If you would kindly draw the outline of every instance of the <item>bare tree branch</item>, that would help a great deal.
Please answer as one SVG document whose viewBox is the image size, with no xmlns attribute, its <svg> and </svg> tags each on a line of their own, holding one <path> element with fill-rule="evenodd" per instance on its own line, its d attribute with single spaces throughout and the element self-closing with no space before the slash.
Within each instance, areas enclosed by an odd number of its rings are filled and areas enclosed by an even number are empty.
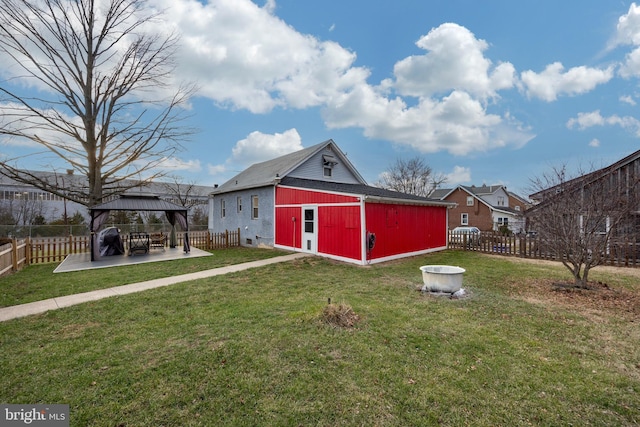
<svg viewBox="0 0 640 427">
<path fill-rule="evenodd" d="M 529 223 L 529 229 L 537 232 L 542 251 L 546 251 L 554 255 L 572 273 L 576 287 L 587 287 L 589 270 L 602 264 L 605 260 L 614 236 L 624 235 L 629 228 L 628 222 L 638 208 L 639 177 L 618 173 L 614 168 L 592 169 L 586 172 L 580 170 L 575 178 L 570 178 L 565 164 L 530 180 L 532 190 L 539 203 L 526 212 Z"/>
<path fill-rule="evenodd" d="M 399 159 L 383 173 L 380 180 L 376 182 L 376 186 L 387 189 L 409 194 L 427 197 L 437 188 L 446 182 L 446 177 L 440 174 L 435 175 L 431 167 L 420 157 L 416 157 L 409 160 L 405 160 Z"/>
<path fill-rule="evenodd" d="M 111 0 L 104 2 L 93 0 L 3 0 L 0 4 L 0 52 L 12 62 L 13 70 L 21 70 L 13 78 L 14 85 L 0 85 L 2 115 L 0 123 L 0 135 L 20 141 L 31 141 L 60 159 L 87 178 L 88 188 L 60 189 L 58 183 L 35 177 L 20 167 L 20 158 L 0 159 L 0 173 L 18 181 L 27 183 L 82 204 L 90 206 L 130 188 L 158 178 L 165 174 L 158 167 L 163 160 L 172 157 L 181 147 L 180 142 L 194 132 L 183 125 L 184 111 L 180 108 L 194 92 L 194 86 L 181 86 L 172 96 L 160 96 L 169 90 L 168 83 L 174 68 L 173 60 L 178 40 L 174 35 L 149 34 L 144 31 L 159 15 L 146 9 L 144 0 Z M 131 178 L 137 178 L 137 184 L 124 184 Z M 31 90 L 23 91 L 23 82 L 28 82 Z"/>
</svg>

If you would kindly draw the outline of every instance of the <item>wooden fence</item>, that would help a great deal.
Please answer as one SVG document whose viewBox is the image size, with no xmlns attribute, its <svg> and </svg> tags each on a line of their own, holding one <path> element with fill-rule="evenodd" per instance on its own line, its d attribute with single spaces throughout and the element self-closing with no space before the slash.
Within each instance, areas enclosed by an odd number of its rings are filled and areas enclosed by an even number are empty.
<svg viewBox="0 0 640 427">
<path fill-rule="evenodd" d="M 69 236 L 65 237 L 35 238 L 13 239 L 11 243 L 0 246 L 0 275 L 19 270 L 25 266 L 33 264 L 61 262 L 67 255 L 90 252 L 90 236 Z M 189 231 L 190 246 L 205 250 L 221 249 L 240 246 L 240 228 L 235 231 L 227 231 L 219 233 L 211 233 L 207 231 Z M 178 247 L 182 247 L 185 234 L 179 231 L 176 235 Z M 128 240 L 128 236 L 122 235 L 123 242 Z"/>
<path fill-rule="evenodd" d="M 471 235 L 449 234 L 449 248 L 480 252 L 506 256 L 513 256 L 525 258 L 560 261 L 548 247 L 536 237 L 521 235 L 504 236 L 498 233 L 482 232 L 479 236 Z M 640 245 L 634 242 L 622 241 L 616 241 L 609 244 L 602 265 L 633 267 L 640 267 Z"/>
</svg>

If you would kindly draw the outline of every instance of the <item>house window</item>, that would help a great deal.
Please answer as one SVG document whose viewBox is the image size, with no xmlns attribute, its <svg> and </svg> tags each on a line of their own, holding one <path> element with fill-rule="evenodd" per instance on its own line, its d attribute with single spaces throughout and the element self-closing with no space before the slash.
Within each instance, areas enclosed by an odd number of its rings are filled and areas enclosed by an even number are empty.
<svg viewBox="0 0 640 427">
<path fill-rule="evenodd" d="M 334 166 L 338 164 L 338 163 L 335 157 L 331 155 L 324 155 L 322 156 L 323 164 L 323 175 L 328 178 L 332 177 L 332 171 Z"/>
<path fill-rule="evenodd" d="M 224 218 L 225 218 L 226 214 L 226 205 L 225 200 L 221 200 L 221 206 L 220 204 L 221 210 L 221 217 Z"/>
<path fill-rule="evenodd" d="M 498 196 L 497 199 L 497 205 L 500 206 L 505 206 L 505 200 L 503 196 Z"/>
<path fill-rule="evenodd" d="M 499 217 L 498 220 L 498 226 L 508 226 L 508 219 L 507 217 L 501 218 L 503 217 Z"/>
<path fill-rule="evenodd" d="M 517 211 L 520 211 L 521 209 L 519 205 L 517 205 L 513 208 Z"/>
<path fill-rule="evenodd" d="M 241 197 L 237 197 L 237 212 L 240 213 L 242 212 L 242 199 Z"/>
<path fill-rule="evenodd" d="M 258 218 L 259 210 L 259 200 L 258 196 L 252 196 L 252 219 L 256 219 Z"/>
<path fill-rule="evenodd" d="M 461 216 L 461 225 L 468 225 L 468 213 L 462 213 Z"/>
<path fill-rule="evenodd" d="M 473 196 L 467 196 L 467 203 L 466 201 L 467 206 L 473 206 L 474 204 L 474 200 Z"/>
</svg>

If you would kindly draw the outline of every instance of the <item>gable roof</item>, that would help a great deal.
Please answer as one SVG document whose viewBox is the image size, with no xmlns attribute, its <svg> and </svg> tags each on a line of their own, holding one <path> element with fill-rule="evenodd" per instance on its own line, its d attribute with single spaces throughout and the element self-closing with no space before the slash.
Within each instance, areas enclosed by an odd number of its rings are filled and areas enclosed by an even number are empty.
<svg viewBox="0 0 640 427">
<path fill-rule="evenodd" d="M 141 193 L 129 194 L 125 193 L 116 199 L 90 207 L 90 211 L 109 211 L 113 210 L 118 211 L 163 211 L 168 212 L 173 211 L 186 212 L 188 208 L 160 199 L 159 196 L 153 194 Z"/>
<path fill-rule="evenodd" d="M 541 202 L 547 195 L 556 193 L 555 189 L 559 187 L 568 187 L 586 185 L 606 175 L 624 167 L 640 159 L 640 150 L 639 150 L 610 165 L 566 181 L 529 195 L 530 199 L 536 202 Z"/>
<path fill-rule="evenodd" d="M 505 187 L 501 185 L 488 186 L 484 185 L 480 187 L 458 185 L 457 187 L 449 189 L 440 189 L 434 190 L 430 196 L 439 200 L 443 200 L 456 190 L 460 189 L 476 199 L 481 203 L 493 210 L 514 215 L 520 215 L 523 213 L 507 206 L 498 206 L 489 204 L 482 196 L 490 195 L 501 189 L 504 189 L 505 193 L 509 194 Z"/>
<path fill-rule="evenodd" d="M 333 140 L 330 139 L 321 143 L 274 159 L 252 165 L 248 168 L 236 175 L 213 191 L 212 194 L 220 194 L 228 192 L 261 187 L 275 185 L 282 179 L 311 157 L 322 150 L 329 145 L 331 145 L 332 151 L 353 174 L 359 182 L 366 185 L 366 182 L 340 149 Z"/>
<path fill-rule="evenodd" d="M 462 185 L 458 187 L 464 188 L 467 192 L 476 196 L 488 195 L 496 192 L 501 189 L 504 189 L 504 186 L 500 185 L 496 185 L 488 186 L 484 185 L 479 187 L 473 186 L 475 185 L 469 186 L 462 186 Z M 506 188 L 505 191 L 506 193 Z"/>
<path fill-rule="evenodd" d="M 454 206 L 455 203 L 441 201 L 436 199 L 423 197 L 410 194 L 402 193 L 377 187 L 373 187 L 365 184 L 359 184 L 332 182 L 289 177 L 285 177 L 280 181 L 280 185 L 313 190 L 327 191 L 339 193 L 364 196 L 366 199 L 402 203 L 410 203 L 435 206 Z"/>
</svg>

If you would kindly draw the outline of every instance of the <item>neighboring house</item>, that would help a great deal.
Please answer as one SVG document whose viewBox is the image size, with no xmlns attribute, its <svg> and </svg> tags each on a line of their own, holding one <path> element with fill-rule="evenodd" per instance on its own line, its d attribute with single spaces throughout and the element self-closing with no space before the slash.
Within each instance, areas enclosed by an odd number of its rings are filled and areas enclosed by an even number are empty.
<svg viewBox="0 0 640 427">
<path fill-rule="evenodd" d="M 268 161 L 253 165 L 214 190 L 210 200 L 209 228 L 214 232 L 240 228 L 243 246 L 261 245 L 316 254 L 343 261 L 361 264 L 383 261 L 445 249 L 447 245 L 447 211 L 453 205 L 440 201 L 396 192 L 369 186 L 332 139 L 308 148 Z"/>
<path fill-rule="evenodd" d="M 78 213 L 82 215 L 88 223 L 90 217 L 88 208 L 81 204 L 73 202 L 30 185 L 15 181 L 5 176 L 0 174 L 0 212 L 9 212 L 19 224 L 30 224 L 36 217 L 41 216 L 48 222 L 61 219 L 65 216 L 71 217 Z M 214 187 L 155 181 L 143 185 L 138 189 L 129 190 L 128 194 L 137 191 L 158 195 L 161 199 L 178 204 L 185 201 L 185 194 L 188 193 L 188 199 L 186 205 L 190 207 L 201 206 L 206 215 L 209 194 Z M 62 173 L 39 171 L 29 171 L 35 175 L 50 182 L 56 183 L 62 188 L 80 188 L 88 186 L 86 176 L 79 175 L 70 170 Z M 179 201 L 175 191 L 180 191 L 183 201 Z"/>
<path fill-rule="evenodd" d="M 530 211 L 531 216 L 535 215 L 545 207 L 545 201 L 558 197 L 572 197 L 576 204 L 576 212 L 580 212 L 580 197 L 575 194 L 581 192 L 588 192 L 590 187 L 595 188 L 599 187 L 609 189 L 612 198 L 620 197 L 620 204 L 625 207 L 626 212 L 613 233 L 612 237 L 640 241 L 640 149 L 624 158 L 608 166 L 543 190 L 528 196 L 536 204 Z"/>
<path fill-rule="evenodd" d="M 460 185 L 454 188 L 444 189 L 437 189 L 431 193 L 431 197 L 444 201 L 456 203 L 456 207 L 451 210 L 449 216 L 449 225 L 450 229 L 460 226 L 474 226 L 483 231 L 497 231 L 506 226 L 511 232 L 519 233 L 524 231 L 524 221 L 523 213 L 527 206 L 524 200 L 507 191 L 506 187 L 501 185 L 489 186 L 464 186 Z"/>
</svg>

